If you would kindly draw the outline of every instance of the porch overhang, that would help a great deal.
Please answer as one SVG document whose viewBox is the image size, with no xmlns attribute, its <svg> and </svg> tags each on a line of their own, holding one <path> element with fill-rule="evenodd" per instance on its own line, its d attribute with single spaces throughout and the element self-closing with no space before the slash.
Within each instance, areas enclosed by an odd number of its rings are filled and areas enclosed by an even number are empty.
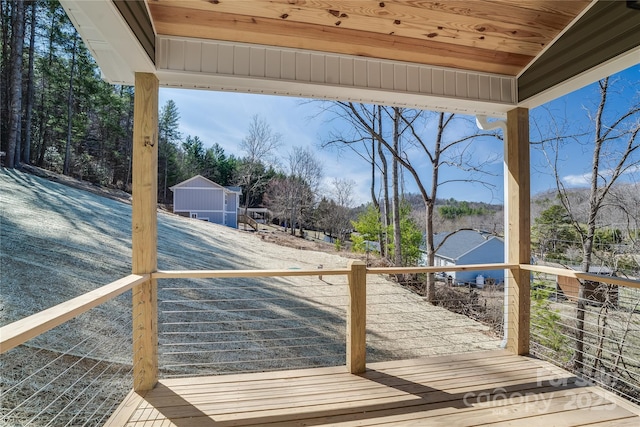
<svg viewBox="0 0 640 427">
<path fill-rule="evenodd" d="M 629 7 L 625 1 L 540 1 L 523 4 L 494 0 L 475 2 L 422 2 L 419 6 L 398 2 L 381 2 L 374 7 L 365 7 L 356 2 L 325 2 L 322 6 L 309 2 L 239 0 L 231 2 L 156 0 L 60 0 L 101 68 L 105 79 L 113 83 L 133 85 L 135 72 L 155 73 L 161 86 L 256 93 L 375 103 L 501 117 L 517 106 L 534 107 L 640 62 L 640 11 Z"/>
</svg>

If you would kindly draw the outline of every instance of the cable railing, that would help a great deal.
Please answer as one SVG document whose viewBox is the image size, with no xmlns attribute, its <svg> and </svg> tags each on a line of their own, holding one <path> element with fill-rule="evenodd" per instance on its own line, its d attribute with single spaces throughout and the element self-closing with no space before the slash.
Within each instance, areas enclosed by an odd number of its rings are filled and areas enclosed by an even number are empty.
<svg viewBox="0 0 640 427">
<path fill-rule="evenodd" d="M 131 353 L 132 349 L 130 301 L 132 296 L 130 291 L 78 316 L 0 355 L 1 370 L 2 406 L 0 412 L 0 426 L 101 426 L 130 390 L 132 383 Z"/>
<path fill-rule="evenodd" d="M 316 270 L 232 270 L 160 271 L 146 275 L 132 275 L 0 329 L 3 397 L 0 425 L 100 425 L 131 386 L 137 371 L 159 366 L 158 377 L 163 378 L 343 365 L 351 372 L 362 372 L 368 362 L 498 348 L 502 338 L 502 311 L 505 307 L 511 315 L 520 302 L 513 292 L 505 305 L 501 286 L 452 286 L 443 281 L 437 284 L 435 297 L 429 303 L 419 290 L 425 288 L 420 273 L 459 270 L 506 269 L 513 275 L 534 271 L 531 317 L 531 353 L 570 368 L 571 353 L 565 351 L 564 359 L 555 353 L 554 337 L 546 331 L 559 330 L 564 336 L 557 339 L 565 345 L 575 336 L 575 301 L 562 298 L 557 290 L 543 294 L 553 281 L 540 286 L 544 274 L 594 280 L 595 275 L 540 266 L 510 264 L 407 268 L 367 268 L 363 263 L 351 262 L 348 268 Z M 637 280 L 599 277 L 603 281 L 614 282 L 618 287 L 613 304 L 586 303 L 584 327 L 584 376 L 637 402 L 639 354 L 638 295 L 640 284 Z M 157 291 L 157 310 L 131 310 L 130 301 L 154 300 Z M 132 347 L 148 346 L 148 357 L 132 362 Z M 397 284 L 380 276 L 402 274 L 419 280 Z M 158 348 L 148 330 L 131 325 L 154 324 L 157 315 Z M 527 310 L 520 316 L 510 316 L 530 328 Z M 109 322 L 86 321 L 102 313 L 110 315 Z M 118 311 L 109 307 L 118 302 Z M 510 319 L 510 329 L 518 326 Z"/>
<path fill-rule="evenodd" d="M 179 377 L 331 366 L 345 364 L 345 311 L 348 301 L 345 277 L 325 275 L 322 281 L 318 276 L 294 277 L 285 278 L 223 278 L 188 280 L 182 279 L 169 279 L 159 282 L 159 353 L 161 377 Z"/>
<path fill-rule="evenodd" d="M 640 403 L 640 289 L 591 281 L 585 282 L 585 287 L 592 289 L 586 298 L 580 298 L 577 294 L 578 282 L 572 283 L 565 280 L 559 280 L 558 276 L 547 273 L 535 273 L 532 283 L 531 314 L 531 353 L 537 357 L 552 362 L 578 374 L 583 380 L 600 386 L 614 392 L 635 403 Z M 578 312 L 584 316 L 582 322 L 578 322 Z"/>
<path fill-rule="evenodd" d="M 503 293 L 494 287 L 483 289 L 472 288 L 468 286 L 451 286 L 439 280 L 436 285 L 436 296 L 430 304 L 423 296 L 424 285 L 426 278 L 422 273 L 403 278 L 391 287 L 388 280 L 369 275 L 367 279 L 367 362 L 403 359 L 495 349 L 500 347 L 503 312 Z"/>
</svg>

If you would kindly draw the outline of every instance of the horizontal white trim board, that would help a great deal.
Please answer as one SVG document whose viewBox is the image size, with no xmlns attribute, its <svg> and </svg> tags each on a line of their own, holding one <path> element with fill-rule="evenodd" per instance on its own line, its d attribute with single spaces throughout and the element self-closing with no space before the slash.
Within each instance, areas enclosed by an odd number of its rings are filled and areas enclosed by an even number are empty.
<svg viewBox="0 0 640 427">
<path fill-rule="evenodd" d="M 441 109 L 494 116 L 502 116 L 516 105 L 516 77 L 486 73 L 474 72 L 386 60 L 365 58 L 361 57 L 239 43 L 163 36 L 157 36 L 156 41 L 156 63 L 160 85 L 189 88 L 270 94 L 323 99 L 337 99 L 368 103 L 382 103 L 420 108 Z"/>
</svg>

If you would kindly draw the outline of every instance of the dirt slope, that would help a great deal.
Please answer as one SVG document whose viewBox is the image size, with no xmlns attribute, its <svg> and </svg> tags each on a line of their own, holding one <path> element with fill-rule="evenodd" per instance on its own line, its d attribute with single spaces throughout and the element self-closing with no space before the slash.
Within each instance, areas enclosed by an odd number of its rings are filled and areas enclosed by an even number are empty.
<svg viewBox="0 0 640 427">
<path fill-rule="evenodd" d="M 129 274 L 131 250 L 130 246 L 131 208 L 129 204 L 99 196 L 22 172 L 5 170 L 0 173 L 1 203 L 0 256 L 2 272 L 0 316 L 3 325 L 64 301 Z M 186 359 L 195 363 L 210 361 L 210 357 L 194 357 L 173 351 L 172 345 L 216 336 L 215 346 L 227 352 L 218 358 L 225 363 L 245 359 L 251 364 L 254 356 L 264 359 L 263 344 L 248 349 L 244 342 L 274 339 L 302 339 L 307 336 L 322 339 L 314 351 L 334 349 L 313 363 L 339 363 L 344 360 L 344 310 L 347 303 L 346 278 L 341 276 L 319 278 L 315 277 L 285 279 L 162 281 L 159 286 L 161 343 L 169 348 L 162 356 L 170 366 Z M 408 357 L 478 348 L 495 348 L 498 341 L 487 335 L 489 329 L 464 317 L 427 304 L 419 297 L 382 277 L 368 276 L 368 326 L 371 358 Z M 278 246 L 255 234 L 159 212 L 159 269 L 316 269 L 321 263 L 326 269 L 346 267 L 349 260 L 336 254 Z M 31 344 L 55 351 L 69 344 L 66 334 L 82 335 L 87 324 L 109 331 L 101 334 L 108 340 L 130 335 L 130 295 L 124 295 L 112 303 L 83 315 L 76 326 L 68 325 Z M 118 344 L 116 353 L 106 341 L 98 356 L 126 362 L 130 353 L 128 343 Z M 309 350 L 287 343 L 287 351 L 280 350 L 273 358 L 281 358 L 283 353 L 306 359 Z M 277 323 L 277 328 L 266 325 L 266 318 Z M 207 323 L 207 331 L 192 322 Z M 291 331 L 292 335 L 279 336 L 284 330 Z"/>
<path fill-rule="evenodd" d="M 294 278 L 186 280 L 159 280 L 159 364 L 162 377 L 339 365 L 345 364 L 345 312 L 348 301 L 346 276 L 317 276 Z M 4 325 L 87 292 L 130 273 L 131 204 L 126 203 L 18 171 L 1 170 L 0 175 L 0 325 Z M 0 388 L 7 390 L 0 406 L 0 425 L 17 426 L 33 419 L 32 425 L 101 425 L 131 388 L 132 346 L 131 291 L 88 312 L 0 356 Z M 367 276 L 367 361 L 375 361 L 496 348 L 499 342 L 484 325 L 424 302 L 419 296 L 380 276 Z M 325 269 L 346 267 L 349 260 L 336 254 L 282 246 L 268 242 L 278 236 L 256 234 L 158 212 L 159 269 L 316 269 L 320 263 Z"/>
</svg>

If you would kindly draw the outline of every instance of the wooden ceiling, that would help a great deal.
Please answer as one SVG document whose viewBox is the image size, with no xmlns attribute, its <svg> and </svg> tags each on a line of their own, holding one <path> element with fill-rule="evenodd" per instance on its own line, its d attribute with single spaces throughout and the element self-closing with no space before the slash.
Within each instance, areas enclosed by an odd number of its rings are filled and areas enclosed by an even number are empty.
<svg viewBox="0 0 640 427">
<path fill-rule="evenodd" d="M 519 74 L 559 33 L 589 5 L 589 0 L 562 1 L 532 0 L 448 0 L 434 1 L 412 0 L 346 0 L 146 0 L 157 35 L 178 36 L 251 43 L 395 60 L 515 76 Z"/>
</svg>

